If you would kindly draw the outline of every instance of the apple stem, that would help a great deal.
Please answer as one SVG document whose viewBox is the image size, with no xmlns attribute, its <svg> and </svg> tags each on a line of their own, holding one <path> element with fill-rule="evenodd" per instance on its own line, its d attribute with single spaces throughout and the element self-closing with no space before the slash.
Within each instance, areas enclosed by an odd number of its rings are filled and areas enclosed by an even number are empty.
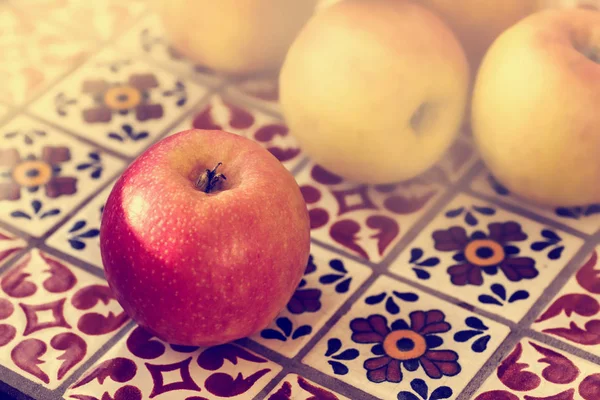
<svg viewBox="0 0 600 400">
<path fill-rule="evenodd" d="M 213 170 L 206 169 L 198 178 L 195 184 L 196 188 L 206 193 L 210 193 L 217 185 L 222 180 L 227 180 L 226 176 L 221 173 L 216 172 L 219 166 L 223 165 L 220 161 L 214 168 Z"/>
</svg>

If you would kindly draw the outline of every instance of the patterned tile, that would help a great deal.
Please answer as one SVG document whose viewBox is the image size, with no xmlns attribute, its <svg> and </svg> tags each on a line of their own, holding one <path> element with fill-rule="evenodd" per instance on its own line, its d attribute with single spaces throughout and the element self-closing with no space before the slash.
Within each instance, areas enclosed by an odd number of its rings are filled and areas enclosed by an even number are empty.
<svg viewBox="0 0 600 400">
<path fill-rule="evenodd" d="M 218 398 L 251 399 L 281 370 L 280 366 L 242 348 L 232 344 L 203 349 L 166 344 L 140 328 L 136 327 L 65 393 L 65 398 L 90 399 L 98 397 L 103 393 L 106 398 L 140 400 L 144 399 L 171 400 L 213 400 Z"/>
<path fill-rule="evenodd" d="M 24 249 L 28 243 L 25 240 L 2 229 L 0 229 L 0 266 L 10 259 L 14 255 L 20 250 Z"/>
<path fill-rule="evenodd" d="M 305 400 L 309 399 L 318 400 L 350 400 L 345 397 L 331 391 L 321 386 L 309 381 L 301 376 L 296 374 L 288 374 L 276 388 L 268 395 L 267 400 Z"/>
<path fill-rule="evenodd" d="M 316 164 L 311 164 L 302 170 L 297 179 L 308 206 L 311 220 L 312 237 L 373 262 L 380 262 L 401 238 L 434 202 L 443 191 L 441 186 L 424 178 L 396 185 L 367 186 L 347 182 Z"/>
<path fill-rule="evenodd" d="M 313 244 L 304 278 L 288 305 L 269 327 L 253 337 L 253 339 L 271 349 L 291 358 L 295 356 L 312 337 L 322 328 L 325 323 L 334 313 L 368 277 L 371 272 L 369 268 L 342 257 L 337 256 Z"/>
<path fill-rule="evenodd" d="M 22 116 L 16 118 L 0 130 L 0 212 L 0 219 L 34 236 L 41 236 L 84 199 L 125 166 L 123 162 L 111 156 L 38 122 Z"/>
<path fill-rule="evenodd" d="M 255 109 L 235 104 L 225 100 L 220 95 L 215 95 L 210 98 L 209 103 L 197 110 L 177 127 L 172 130 L 171 134 L 192 128 L 203 129 L 220 129 L 247 137 L 256 141 L 278 158 L 288 170 L 293 170 L 303 160 L 304 156 L 292 135 L 281 120 L 267 115 Z"/>
<path fill-rule="evenodd" d="M 160 20 L 156 14 L 151 14 L 140 22 L 117 43 L 119 47 L 136 54 L 141 54 L 149 57 L 174 73 L 179 76 L 188 76 L 192 78 L 197 79 L 206 84 L 213 86 L 219 85 L 223 82 L 223 78 L 215 74 L 215 72 L 207 68 L 200 65 L 195 65 L 188 60 L 170 45 L 167 39 L 164 35 L 164 29 Z"/>
<path fill-rule="evenodd" d="M 89 139 L 128 156 L 135 156 L 151 143 L 191 105 L 206 93 L 206 89 L 176 77 L 160 69 L 137 60 L 121 56 L 111 50 L 104 52 L 91 60 L 34 104 L 32 108 L 36 113 Z"/>
<path fill-rule="evenodd" d="M 55 388 L 102 346 L 112 335 L 128 321 L 127 316 L 113 299 L 110 290 L 102 280 L 35 249 L 23 257 L 0 278 L 0 360 L 4 366 L 38 383 L 44 383 L 47 388 Z"/>
<path fill-rule="evenodd" d="M 465 195 L 459 195 L 428 225 L 394 262 L 391 267 L 392 272 L 427 285 L 459 299 L 466 303 L 500 315 L 516 322 L 520 320 L 581 246 L 581 240 L 568 234 L 550 229 L 544 226 Z"/>
<path fill-rule="evenodd" d="M 519 400 L 523 398 L 527 400 L 598 400 L 600 392 L 600 367 L 582 359 L 565 353 L 533 340 L 525 338 L 517 344 L 510 354 L 504 359 L 475 396 L 474 400 Z"/>
<path fill-rule="evenodd" d="M 277 113 L 281 113 L 279 102 L 279 92 L 278 79 L 274 77 L 260 77 L 258 78 L 246 79 L 234 83 L 226 88 L 226 93 L 232 97 L 241 99 L 251 104 L 255 104 Z"/>
<path fill-rule="evenodd" d="M 421 395 L 426 392 L 438 393 L 437 399 L 455 398 L 505 338 L 510 329 L 493 321 L 477 317 L 468 311 L 440 300 L 387 277 L 380 277 L 372 286 L 322 339 L 302 362 L 354 386 L 381 399 L 419 399 L 413 393 Z"/>
<path fill-rule="evenodd" d="M 20 104 L 38 93 L 70 68 L 84 59 L 86 51 L 91 45 L 76 37 L 68 37 L 58 28 L 46 23 L 43 19 L 35 19 L 28 11 L 0 3 L 0 72 L 3 84 L 0 93 L 0 100 L 12 104 Z"/>
<path fill-rule="evenodd" d="M 107 199 L 114 184 L 114 181 L 95 197 L 84 207 L 78 212 L 47 239 L 47 244 L 66 253 L 98 267 L 103 268 L 100 250 L 100 243 L 99 236 L 102 213 Z"/>
<path fill-rule="evenodd" d="M 600 356 L 600 269 L 598 265 L 598 250 L 597 248 L 557 295 L 550 305 L 538 318 L 533 325 L 532 328 Z"/>
<path fill-rule="evenodd" d="M 471 187 L 473 191 L 519 206 L 541 216 L 560 222 L 584 233 L 593 234 L 600 228 L 600 204 L 596 204 L 578 207 L 549 207 L 532 204 L 511 194 L 509 190 L 497 181 L 487 170 L 483 170 L 471 183 Z"/>
</svg>

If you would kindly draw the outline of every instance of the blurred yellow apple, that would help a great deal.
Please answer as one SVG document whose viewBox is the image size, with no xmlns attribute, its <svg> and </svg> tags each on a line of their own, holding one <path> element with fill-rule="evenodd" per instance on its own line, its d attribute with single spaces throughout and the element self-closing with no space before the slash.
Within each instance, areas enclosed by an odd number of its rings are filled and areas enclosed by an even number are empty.
<svg viewBox="0 0 600 400">
<path fill-rule="evenodd" d="M 168 39 L 174 48 L 187 57 L 197 63 L 227 74 L 245 75 L 254 73 L 278 70 L 290 45 L 301 28 L 312 15 L 318 0 L 154 0 L 154 6 L 162 22 Z"/>
<path fill-rule="evenodd" d="M 526 18 L 502 34 L 492 46 L 484 59 L 475 83 L 472 108 L 472 125 L 474 137 L 483 159 L 497 179 L 516 194 L 538 203 L 553 205 L 574 206 L 600 202 L 600 12 L 580 9 L 542 11 Z"/>
<path fill-rule="evenodd" d="M 280 101 L 285 118 L 301 146 L 312 159 L 331 171 L 353 181 L 371 183 L 391 183 L 412 178 L 431 167 L 451 145 L 462 121 L 468 89 L 469 69 L 463 50 L 451 30 L 435 15 L 421 6 L 403 0 L 346 0 L 323 9 L 315 15 L 303 29 L 290 49 L 280 75 Z"/>
</svg>

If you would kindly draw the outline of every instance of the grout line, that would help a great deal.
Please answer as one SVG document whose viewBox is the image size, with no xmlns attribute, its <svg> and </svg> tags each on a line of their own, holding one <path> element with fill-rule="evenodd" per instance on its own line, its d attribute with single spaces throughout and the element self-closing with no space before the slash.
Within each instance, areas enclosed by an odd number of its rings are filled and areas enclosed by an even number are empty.
<svg viewBox="0 0 600 400">
<path fill-rule="evenodd" d="M 266 396 L 280 384 L 288 373 L 290 373 L 289 366 L 284 365 L 281 371 L 252 399 L 259 400 L 266 399 Z"/>
</svg>

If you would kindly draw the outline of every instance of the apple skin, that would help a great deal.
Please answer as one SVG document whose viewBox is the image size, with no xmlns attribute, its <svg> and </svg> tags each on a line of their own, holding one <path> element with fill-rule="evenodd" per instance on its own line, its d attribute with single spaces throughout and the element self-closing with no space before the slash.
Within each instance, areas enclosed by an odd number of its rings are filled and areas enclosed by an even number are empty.
<svg viewBox="0 0 600 400">
<path fill-rule="evenodd" d="M 101 253 L 107 280 L 117 300 L 134 321 L 167 343 L 194 346 L 212 346 L 249 336 L 265 328 L 288 303 L 305 271 L 310 249 L 310 224 L 306 206 L 299 188 L 293 177 L 277 159 L 255 142 L 237 135 L 221 131 L 208 131 L 192 129 L 170 136 L 153 145 L 134 161 L 119 178 L 111 192 L 104 209 L 100 234 Z M 224 163 L 219 169 L 227 178 L 221 190 L 206 194 L 195 187 L 194 182 L 204 169 L 212 169 L 219 162 Z"/>
<path fill-rule="evenodd" d="M 472 128 L 475 141 L 484 162 L 499 181 L 515 194 L 535 203 L 557 206 L 577 206 L 600 202 L 600 111 L 600 64 L 584 56 L 574 45 L 586 51 L 593 51 L 600 60 L 600 12 L 581 9 L 554 9 L 539 12 L 526 18 L 502 34 L 492 46 L 484 59 L 475 83 L 472 111 Z"/>
<path fill-rule="evenodd" d="M 422 6 L 403 0 L 345 0 L 322 9 L 307 23 L 290 48 L 280 75 L 280 104 L 287 123 L 303 150 L 316 162 L 332 172 L 354 182 L 378 184 L 394 183 L 414 178 L 434 165 L 454 141 L 463 120 L 469 84 L 469 68 L 464 52 L 452 31 L 435 15 Z M 420 121 L 416 129 L 412 121 Z"/>
</svg>

